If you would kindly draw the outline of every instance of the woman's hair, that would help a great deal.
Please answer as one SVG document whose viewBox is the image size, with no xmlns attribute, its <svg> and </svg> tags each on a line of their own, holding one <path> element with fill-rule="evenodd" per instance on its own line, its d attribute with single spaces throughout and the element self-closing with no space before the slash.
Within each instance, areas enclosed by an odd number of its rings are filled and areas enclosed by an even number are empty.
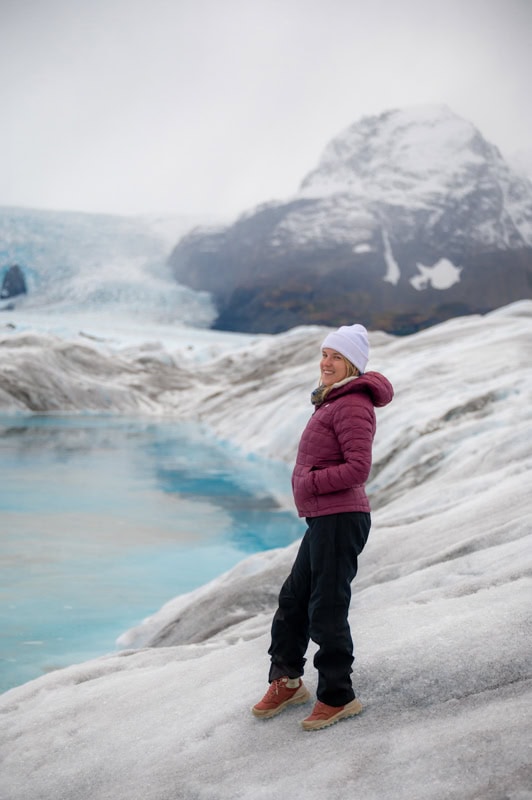
<svg viewBox="0 0 532 800">
<path fill-rule="evenodd" d="M 340 354 L 346 366 L 347 371 L 345 379 L 360 376 L 360 371 L 346 358 Z M 322 402 L 334 386 L 332 385 L 323 388 L 322 397 Z"/>
<path fill-rule="evenodd" d="M 346 358 L 343 355 L 342 358 L 346 366 L 347 370 L 346 378 L 352 377 L 361 375 L 359 369 L 355 366 Z"/>
</svg>

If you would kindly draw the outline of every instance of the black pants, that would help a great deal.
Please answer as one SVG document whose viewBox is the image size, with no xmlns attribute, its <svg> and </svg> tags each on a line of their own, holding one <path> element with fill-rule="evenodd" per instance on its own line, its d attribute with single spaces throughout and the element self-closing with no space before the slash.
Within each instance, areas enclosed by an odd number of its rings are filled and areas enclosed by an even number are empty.
<svg viewBox="0 0 532 800">
<path fill-rule="evenodd" d="M 370 513 L 347 512 L 306 519 L 308 525 L 290 574 L 282 586 L 279 597 L 279 605 L 272 621 L 270 654 L 271 662 L 269 682 L 286 675 L 293 678 L 303 675 L 306 652 L 310 638 L 320 646 L 313 661 L 319 676 L 317 692 L 318 699 L 329 705 L 340 706 L 350 702 L 355 697 L 351 680 L 352 664 L 354 660 L 352 640 L 348 620 L 348 614 L 351 597 L 351 583 L 357 572 L 359 555 L 365 546 L 371 525 Z"/>
</svg>

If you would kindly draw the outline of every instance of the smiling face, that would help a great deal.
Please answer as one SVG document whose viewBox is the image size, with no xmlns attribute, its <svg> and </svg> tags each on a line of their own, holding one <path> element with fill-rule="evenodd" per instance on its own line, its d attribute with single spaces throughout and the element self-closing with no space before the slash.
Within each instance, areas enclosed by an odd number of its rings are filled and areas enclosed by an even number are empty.
<svg viewBox="0 0 532 800">
<path fill-rule="evenodd" d="M 325 347 L 322 351 L 322 357 L 320 361 L 321 381 L 321 385 L 330 386 L 346 378 L 350 372 L 348 364 L 343 356 L 335 350 Z"/>
</svg>

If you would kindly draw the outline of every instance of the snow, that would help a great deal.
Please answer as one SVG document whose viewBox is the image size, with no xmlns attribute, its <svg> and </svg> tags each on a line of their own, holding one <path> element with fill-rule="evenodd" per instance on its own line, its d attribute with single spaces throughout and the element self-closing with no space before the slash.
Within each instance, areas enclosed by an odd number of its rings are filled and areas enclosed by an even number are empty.
<svg viewBox="0 0 532 800">
<path fill-rule="evenodd" d="M 466 173 L 468 165 L 481 162 L 483 157 L 470 147 L 478 132 L 471 123 L 457 116 L 445 106 L 427 105 L 400 109 L 360 120 L 341 133 L 326 147 L 317 170 L 306 179 L 303 187 L 306 192 L 314 192 L 323 184 L 324 191 L 331 190 L 333 183 L 337 188 L 349 186 L 353 192 L 361 196 L 369 192 L 373 197 L 378 186 L 380 192 L 384 186 L 401 198 L 414 187 L 425 195 L 443 188 L 441 181 L 451 180 L 455 174 Z M 353 159 L 360 151 L 365 155 L 361 158 Z M 417 185 L 420 177 L 423 183 Z"/>
<path fill-rule="evenodd" d="M 391 283 L 395 286 L 398 282 L 401 274 L 399 266 L 393 255 L 393 253 L 387 233 L 383 231 L 384 256 L 387 267 L 387 272 L 383 279 L 383 280 Z"/>
<path fill-rule="evenodd" d="M 273 237 L 277 246 L 285 242 L 288 236 L 291 242 L 303 246 L 311 244 L 315 241 L 341 243 L 357 246 L 367 247 L 367 242 L 375 232 L 376 224 L 373 214 L 361 206 L 359 198 L 346 193 L 338 193 L 330 197 L 324 196 L 309 208 L 296 209 L 285 215 L 275 227 Z"/>
<path fill-rule="evenodd" d="M 420 291 L 430 286 L 439 290 L 444 290 L 459 282 L 462 267 L 456 267 L 449 259 L 441 258 L 433 266 L 427 266 L 417 262 L 419 274 L 411 278 L 410 282 L 415 289 Z"/>
<path fill-rule="evenodd" d="M 461 118 L 444 105 L 422 105 L 390 111 L 378 116 L 364 117 L 339 134 L 327 145 L 317 166 L 302 182 L 297 198 L 314 201 L 306 210 L 283 221 L 285 229 L 296 228 L 296 242 L 303 242 L 310 237 L 327 242 L 327 221 L 332 208 L 336 212 L 332 222 L 336 241 L 351 241 L 355 247 L 378 223 L 392 231 L 398 211 L 413 218 L 418 213 L 423 218 L 426 236 L 446 209 L 463 207 L 464 224 L 469 225 L 469 237 L 484 245 L 507 248 L 521 248 L 532 244 L 532 187 L 529 180 L 508 166 L 495 146 L 487 142 L 470 122 Z M 486 202 L 481 219 L 471 212 L 482 201 Z M 371 218 L 362 226 L 361 221 L 368 212 Z M 343 222 L 337 215 L 342 208 Z"/>
<path fill-rule="evenodd" d="M 402 339 L 371 331 L 371 368 L 385 372 L 397 391 L 392 405 L 379 411 L 373 474 L 369 483 L 373 506 L 373 529 L 355 581 L 350 617 L 356 648 L 354 684 L 366 710 L 358 717 L 317 733 L 304 733 L 298 724 L 307 709 L 295 708 L 268 722 L 254 719 L 249 710 L 266 689 L 270 622 L 278 590 L 298 546 L 254 555 L 208 585 L 169 602 L 157 613 L 120 637 L 121 651 L 44 676 L 0 696 L 1 797 L 7 800 L 108 800 L 125 797 L 135 800 L 269 800 L 276 797 L 387 800 L 527 800 L 532 798 L 530 715 L 532 708 L 531 596 L 532 342 L 532 301 L 523 301 L 484 316 L 463 317 Z M 78 338 L 76 320 L 65 319 L 61 335 L 15 311 L 0 338 L 0 409 L 24 413 L 37 401 L 42 410 L 134 409 L 138 412 L 202 420 L 217 435 L 252 453 L 291 463 L 302 427 L 311 412 L 307 394 L 314 388 L 323 329 L 308 326 L 275 336 L 242 337 L 168 326 L 144 332 L 148 347 L 141 345 L 142 326 L 104 330 L 83 324 L 94 339 Z M 312 693 L 317 688 L 311 646 L 305 679 Z"/>
</svg>

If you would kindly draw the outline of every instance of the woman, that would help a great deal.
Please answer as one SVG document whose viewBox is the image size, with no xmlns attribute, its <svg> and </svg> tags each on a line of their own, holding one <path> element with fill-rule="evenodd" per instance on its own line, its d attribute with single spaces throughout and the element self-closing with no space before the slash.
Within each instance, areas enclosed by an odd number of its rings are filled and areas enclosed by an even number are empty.
<svg viewBox="0 0 532 800">
<path fill-rule="evenodd" d="M 358 558 L 366 543 L 370 528 L 370 508 L 364 485 L 370 472 L 372 447 L 376 426 L 374 407 L 387 405 L 393 398 L 393 387 L 382 374 L 365 371 L 369 355 L 368 331 L 361 325 L 343 326 L 326 336 L 322 346 L 320 386 L 311 394 L 315 409 L 301 437 L 292 482 L 295 503 L 300 517 L 305 517 L 308 526 L 289 576 L 281 588 L 278 607 L 272 623 L 270 653 L 269 690 L 251 711 L 258 718 L 271 718 L 291 705 L 305 703 L 311 696 L 302 681 L 307 648 L 310 638 L 319 646 L 313 662 L 318 672 L 317 701 L 311 714 L 301 723 L 305 730 L 317 730 L 359 713 L 362 707 L 352 688 L 353 645 L 348 620 L 352 581 L 357 573 Z"/>
</svg>

